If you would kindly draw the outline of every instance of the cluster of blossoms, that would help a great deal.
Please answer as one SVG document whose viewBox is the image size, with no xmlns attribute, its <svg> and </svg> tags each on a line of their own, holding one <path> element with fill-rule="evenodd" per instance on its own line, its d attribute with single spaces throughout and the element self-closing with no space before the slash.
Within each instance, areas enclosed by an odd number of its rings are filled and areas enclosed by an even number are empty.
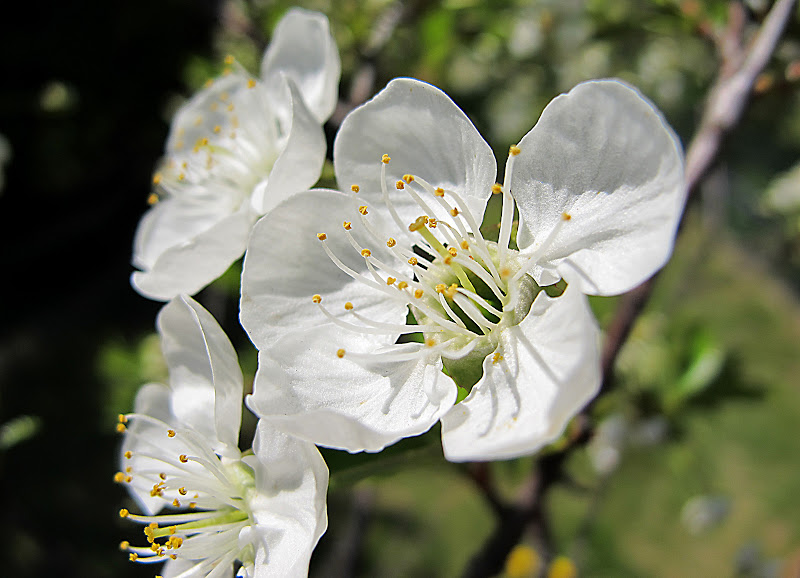
<svg viewBox="0 0 800 578">
<path fill-rule="evenodd" d="M 617 80 L 587 82 L 552 100 L 533 129 L 509 150 L 501 183 L 492 151 L 464 113 L 439 89 L 415 79 L 398 79 L 345 118 L 334 141 L 333 160 L 339 190 L 307 189 L 317 181 L 326 152 L 321 125 L 334 109 L 339 75 L 338 56 L 324 16 L 294 9 L 278 24 L 258 80 L 232 68 L 193 98 L 176 114 L 163 165 L 154 178 L 154 205 L 142 219 L 135 242 L 133 286 L 145 296 L 169 301 L 158 318 L 171 385 L 145 385 L 137 396 L 135 413 L 119 417 L 124 436 L 119 481 L 128 485 L 145 516 L 122 510 L 121 515 L 144 524 L 147 546 L 122 545 L 136 562 L 167 562 L 163 576 L 228 576 L 237 561 L 240 576 L 305 575 L 313 548 L 326 527 L 325 498 L 328 472 L 315 446 L 374 453 L 404 437 L 419 435 L 441 420 L 443 453 L 451 461 L 506 459 L 533 453 L 556 438 L 600 388 L 599 331 L 586 295 L 619 295 L 647 279 L 668 260 L 685 194 L 681 145 L 658 111 L 634 89 Z M 244 252 L 239 319 L 258 350 L 259 367 L 246 406 L 260 419 L 251 452 L 238 449 L 243 387 L 235 350 L 210 314 L 189 297 L 223 273 Z M 495 195 L 502 203 L 496 238 L 480 230 L 488 200 Z"/>
</svg>

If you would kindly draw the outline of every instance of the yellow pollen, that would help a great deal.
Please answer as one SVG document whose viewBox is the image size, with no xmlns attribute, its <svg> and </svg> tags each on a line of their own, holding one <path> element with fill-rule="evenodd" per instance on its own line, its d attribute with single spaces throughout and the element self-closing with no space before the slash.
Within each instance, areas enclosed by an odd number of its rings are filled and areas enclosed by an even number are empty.
<svg viewBox="0 0 800 578">
<path fill-rule="evenodd" d="M 467 241 L 462 241 L 460 244 L 461 248 L 465 250 L 467 250 L 469 249 L 469 245 Z"/>
<path fill-rule="evenodd" d="M 513 156 L 517 156 L 521 153 L 521 149 L 517 146 L 516 145 L 512 145 L 509 149 L 509 154 Z"/>
<path fill-rule="evenodd" d="M 418 261 L 416 257 L 412 257 L 408 259 L 408 264 L 412 265 L 413 266 L 417 265 Z"/>
<path fill-rule="evenodd" d="M 175 437 L 176 433 L 174 430 L 170 429 L 167 432 L 168 437 L 173 438 L 171 437 Z"/>
<path fill-rule="evenodd" d="M 357 193 L 360 191 L 360 187 L 358 185 L 354 184 L 350 186 L 350 188 L 353 193 Z"/>
<path fill-rule="evenodd" d="M 195 509 L 197 507 L 197 503 L 195 502 L 190 502 L 188 507 L 191 509 Z"/>
<path fill-rule="evenodd" d="M 124 457 L 127 459 L 130 459 L 132 457 L 132 453 L 131 451 L 127 451 L 124 453 Z"/>
<path fill-rule="evenodd" d="M 215 125 L 213 129 L 213 131 L 215 134 L 219 134 L 221 131 L 221 126 L 219 125 Z"/>
<path fill-rule="evenodd" d="M 172 560 L 176 560 L 177 559 L 177 555 L 173 554 L 169 556 Z"/>
<path fill-rule="evenodd" d="M 156 173 L 153 177 L 152 181 L 153 185 L 158 185 L 162 181 L 162 177 L 161 173 Z"/>
<path fill-rule="evenodd" d="M 504 359 L 503 355 L 499 352 L 495 352 L 492 357 L 492 361 L 493 365 L 498 363 Z"/>
<path fill-rule="evenodd" d="M 358 207 L 358 212 L 362 215 L 367 215 L 368 213 L 368 209 L 366 205 L 365 205 Z"/>
<path fill-rule="evenodd" d="M 132 471 L 132 467 L 130 466 L 129 466 L 125 468 L 125 472 L 128 473 L 130 473 Z"/>
<path fill-rule="evenodd" d="M 390 237 L 387 241 L 386 243 L 389 248 L 394 247 L 396 244 L 396 240 Z"/>
<path fill-rule="evenodd" d="M 187 491 L 185 487 L 180 487 L 178 490 L 180 494 L 185 496 L 187 493 Z"/>
<path fill-rule="evenodd" d="M 344 221 L 343 224 L 344 229 L 347 230 L 351 230 L 352 226 L 352 223 L 348 221 Z"/>
<path fill-rule="evenodd" d="M 234 58 L 233 56 L 229 54 L 224 58 L 224 63 L 227 65 L 232 65 L 234 62 Z"/>
<path fill-rule="evenodd" d="M 450 247 L 449 249 L 448 247 L 448 251 L 453 257 L 457 256 L 457 251 L 454 247 Z"/>
<path fill-rule="evenodd" d="M 168 528 L 170 534 L 173 535 L 176 533 L 177 527 L 173 525 Z"/>
<path fill-rule="evenodd" d="M 494 183 L 496 184 L 492 185 L 491 190 L 493 194 L 499 194 L 502 192 L 502 188 L 500 184 L 498 183 Z"/>
<path fill-rule="evenodd" d="M 119 422 L 116 426 L 116 430 L 118 433 L 122 433 L 126 431 L 126 427 L 124 424 L 120 423 Z"/>
<path fill-rule="evenodd" d="M 407 174 L 402 177 L 403 181 L 405 181 L 406 184 L 409 184 L 414 181 L 414 176 L 410 174 Z"/>
<path fill-rule="evenodd" d="M 391 159 L 388 154 L 383 154 L 382 157 L 381 161 L 385 164 L 387 164 L 389 163 Z"/>
<path fill-rule="evenodd" d="M 129 512 L 128 510 L 124 508 L 119 511 L 119 516 L 122 518 L 128 517 L 130 513 Z"/>
<path fill-rule="evenodd" d="M 327 239 L 327 237 L 326 233 L 318 233 L 317 236 L 318 240 L 323 241 Z"/>
<path fill-rule="evenodd" d="M 436 343 L 436 342 L 433 338 L 429 338 L 425 340 L 425 345 L 428 347 L 433 347 Z"/>
<path fill-rule="evenodd" d="M 132 554 L 129 554 L 129 560 L 133 562 L 137 560 L 138 558 L 138 554 L 134 553 L 130 553 Z"/>
<path fill-rule="evenodd" d="M 433 218 L 430 218 L 427 223 L 430 228 L 432 229 L 437 227 L 437 219 Z"/>
<path fill-rule="evenodd" d="M 129 541 L 121 541 L 119 545 L 120 550 L 124 550 L 123 551 L 128 549 L 130 545 Z"/>
<path fill-rule="evenodd" d="M 345 354 L 345 350 L 342 348 L 341 348 L 337 350 L 336 354 L 338 358 L 343 358 Z"/>
<path fill-rule="evenodd" d="M 445 190 L 439 187 L 440 188 L 436 188 L 434 192 L 436 196 L 443 197 L 445 196 Z"/>
<path fill-rule="evenodd" d="M 179 457 L 179 461 L 182 463 L 186 463 L 189 461 L 187 455 L 183 454 L 182 453 Z"/>
<path fill-rule="evenodd" d="M 396 282 L 396 278 L 392 277 L 388 277 L 386 281 L 387 285 L 392 285 Z"/>
<path fill-rule="evenodd" d="M 449 255 L 445 257 L 443 261 L 445 265 L 450 265 L 452 261 L 452 257 L 453 256 Z"/>
<path fill-rule="evenodd" d="M 395 183 L 396 189 L 400 190 L 404 189 L 404 185 L 403 181 L 400 180 Z"/>
<path fill-rule="evenodd" d="M 247 83 L 247 87 L 251 89 L 255 87 L 257 83 L 256 83 L 255 79 L 250 78 Z"/>
<path fill-rule="evenodd" d="M 459 213 L 459 212 L 458 208 L 454 207 L 450 212 L 451 216 L 456 217 Z"/>
<path fill-rule="evenodd" d="M 163 473 L 163 472 L 159 474 L 159 478 L 162 480 L 166 480 L 166 473 Z"/>
<path fill-rule="evenodd" d="M 177 498 L 173 500 L 172 505 L 177 508 L 178 507 L 180 507 L 180 503 Z"/>
<path fill-rule="evenodd" d="M 132 480 L 132 476 L 128 475 L 127 477 L 126 475 L 125 481 L 126 483 L 130 483 Z"/>
<path fill-rule="evenodd" d="M 127 423 L 128 420 L 127 419 L 125 415 L 121 414 L 119 414 L 118 417 L 118 422 L 121 423 Z"/>
<path fill-rule="evenodd" d="M 347 302 L 345 303 L 344 308 L 349 311 L 350 309 L 351 311 L 354 307 L 352 303 L 353 302 Z"/>
<path fill-rule="evenodd" d="M 322 299 L 321 295 L 317 294 L 316 294 L 312 296 L 312 302 L 317 303 L 321 303 Z"/>
<path fill-rule="evenodd" d="M 455 295 L 458 291 L 458 285 L 456 284 L 451 284 L 448 288 L 444 293 L 448 298 L 453 299 Z"/>
<path fill-rule="evenodd" d="M 406 289 L 404 288 L 408 287 L 408 283 L 404 281 L 400 281 L 397 286 L 398 289 L 401 290 Z"/>
<path fill-rule="evenodd" d="M 444 292 L 447 288 L 448 287 L 444 284 L 442 283 L 435 285 L 435 291 L 438 293 L 444 293 Z"/>
<path fill-rule="evenodd" d="M 178 176 L 178 180 L 181 181 L 185 180 L 185 173 L 181 172 Z"/>
<path fill-rule="evenodd" d="M 567 221 L 571 220 L 572 216 L 568 213 L 567 212 L 563 212 L 562 215 L 562 220 Z"/>
<path fill-rule="evenodd" d="M 126 477 L 124 473 L 122 472 L 118 472 L 114 475 L 114 479 L 113 477 L 115 483 L 121 483 L 125 481 Z"/>
<path fill-rule="evenodd" d="M 422 297 L 424 293 L 422 289 L 416 289 L 414 292 L 414 297 L 418 299 Z"/>
<path fill-rule="evenodd" d="M 365 248 L 366 249 L 362 249 L 361 254 L 361 255 L 365 257 L 369 257 L 371 256 L 371 252 L 370 250 Z"/>
</svg>

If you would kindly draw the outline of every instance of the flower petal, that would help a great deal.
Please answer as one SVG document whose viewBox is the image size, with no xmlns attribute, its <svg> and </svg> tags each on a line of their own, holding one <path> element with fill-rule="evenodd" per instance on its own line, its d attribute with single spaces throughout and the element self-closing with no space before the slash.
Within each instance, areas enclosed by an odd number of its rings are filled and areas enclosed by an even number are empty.
<svg viewBox="0 0 800 578">
<path fill-rule="evenodd" d="M 586 298 L 575 286 L 569 286 L 561 297 L 549 298 L 543 290 L 536 299 L 528 316 L 519 325 L 503 330 L 501 345 L 496 352 L 503 356 L 496 363 L 493 356 L 488 356 L 483 365 L 484 375 L 472 390 L 469 396 L 442 418 L 442 436 L 445 455 L 449 461 L 464 461 L 506 459 L 533 453 L 559 436 L 568 422 L 598 391 L 601 379 L 599 362 L 598 329 Z"/>
<path fill-rule="evenodd" d="M 308 189 L 318 180 L 324 163 L 327 146 L 322 128 L 306 107 L 295 83 L 289 79 L 288 88 L 291 98 L 291 125 L 288 129 L 288 136 L 282 150 L 277 158 L 267 179 L 253 192 L 252 201 L 254 209 L 260 214 L 264 214 L 293 193 Z"/>
<path fill-rule="evenodd" d="M 269 88 L 278 87 L 281 82 L 280 76 L 284 74 L 296 82 L 307 105 L 319 124 L 324 123 L 332 114 L 338 100 L 338 87 L 341 71 L 341 65 L 337 47 L 330 31 L 328 19 L 322 14 L 298 8 L 293 8 L 287 12 L 275 28 L 271 42 L 264 55 L 261 67 L 261 76 Z"/>
<path fill-rule="evenodd" d="M 260 534 L 262 548 L 256 547 L 255 577 L 272 576 L 306 576 L 312 551 L 327 528 L 326 496 L 328 484 L 328 469 L 317 448 L 312 444 L 289 436 L 275 429 L 262 419 L 258 426 L 253 444 L 254 456 L 247 458 L 255 471 L 256 487 L 259 496 L 250 504 L 256 524 L 253 530 Z"/>
<path fill-rule="evenodd" d="M 286 432 L 321 445 L 351 451 L 378 451 L 402 438 L 417 435 L 428 430 L 455 403 L 456 387 L 452 379 L 443 373 L 441 359 L 419 358 L 407 361 L 381 361 L 372 336 L 350 334 L 343 357 L 338 357 L 337 350 L 342 347 L 336 327 L 326 326 L 285 337 L 269 349 L 260 352 L 258 369 L 253 394 L 247 398 L 248 407 L 261 417 Z M 422 344 L 391 345 L 392 353 L 412 352 Z M 357 353 L 372 354 L 372 360 L 366 361 L 351 355 Z"/>
<path fill-rule="evenodd" d="M 132 274 L 131 283 L 138 292 L 147 297 L 158 300 L 167 300 L 179 294 L 194 294 L 224 273 L 236 259 L 240 257 L 244 251 L 250 229 L 256 217 L 248 205 L 232 215 L 224 216 L 210 227 L 175 245 L 162 246 L 148 250 L 149 254 L 158 253 L 157 257 L 150 267 Z M 174 208 L 174 218 L 169 221 L 190 220 L 193 216 L 182 211 L 181 206 L 170 206 L 170 211 Z M 145 231 L 155 230 L 155 226 L 148 220 L 141 223 Z M 167 230 L 161 223 L 160 231 Z M 165 201 L 165 205 L 171 201 Z"/>
<path fill-rule="evenodd" d="M 671 253 L 676 229 L 685 196 L 682 154 L 678 139 L 652 104 L 634 89 L 619 81 L 596 81 L 580 84 L 567 94 L 555 98 L 546 108 L 537 124 L 518 144 L 521 152 L 514 162 L 512 189 L 520 210 L 519 245 L 523 252 L 535 252 L 542 266 L 532 272 L 537 281 L 551 281 L 555 271 L 589 294 L 610 295 L 627 291 L 647 279 L 665 263 Z M 561 228 L 552 236 L 555 227 Z"/>
<path fill-rule="evenodd" d="M 414 79 L 400 78 L 391 81 L 386 88 L 365 104 L 351 112 L 342 123 L 334 145 L 334 164 L 339 187 L 345 189 L 357 183 L 364 198 L 374 204 L 381 203 L 381 155 L 387 154 L 392 158 L 386 168 L 391 197 L 401 219 L 410 223 L 421 214 L 420 208 L 408 194 L 396 193 L 394 183 L 408 173 L 422 177 L 433 186 L 456 191 L 464 199 L 477 222 L 481 222 L 484 210 L 496 177 L 496 162 L 492 151 L 464 112 L 443 92 L 431 85 Z"/>
<path fill-rule="evenodd" d="M 241 321 L 256 346 L 260 348 L 269 346 L 287 332 L 331 323 L 319 307 L 312 302 L 312 295 L 321 294 L 323 304 L 336 316 L 345 316 L 344 304 L 349 301 L 363 314 L 373 320 L 404 324 L 407 311 L 405 304 L 370 286 L 354 280 L 340 269 L 327 255 L 317 235 L 326 232 L 328 248 L 345 264 L 357 272 L 371 277 L 364 258 L 348 241 L 343 228 L 343 221 L 352 221 L 351 234 L 361 246 L 370 248 L 373 256 L 389 263 L 398 264 L 383 240 L 374 238 L 359 220 L 358 201 L 338 191 L 316 190 L 298 194 L 285 201 L 260 220 L 253 229 L 244 261 L 242 278 Z M 377 232 L 384 230 L 383 219 L 377 211 L 369 211 L 367 218 Z M 392 343 L 398 335 L 387 335 L 377 340 Z"/>
<path fill-rule="evenodd" d="M 171 402 L 172 412 L 183 425 L 199 432 L 209 440 L 215 440 L 214 450 L 220 454 L 238 458 L 238 443 L 241 420 L 241 406 L 243 394 L 243 380 L 236 353 L 227 336 L 214 318 L 199 303 L 186 296 L 179 296 L 168 303 L 159 313 L 157 324 L 161 337 L 162 348 L 169 370 L 172 393 Z"/>
</svg>

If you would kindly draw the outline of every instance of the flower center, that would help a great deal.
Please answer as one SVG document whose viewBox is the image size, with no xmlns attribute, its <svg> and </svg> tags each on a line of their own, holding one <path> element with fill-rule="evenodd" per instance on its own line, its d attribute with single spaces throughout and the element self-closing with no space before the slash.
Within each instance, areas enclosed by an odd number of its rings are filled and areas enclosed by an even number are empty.
<svg viewBox="0 0 800 578">
<path fill-rule="evenodd" d="M 394 188 L 410 196 L 421 213 L 411 224 L 402 220 L 389 194 L 385 168 L 391 159 L 383 154 L 381 165 L 382 202 L 397 227 L 397 236 L 387 237 L 379 233 L 377 226 L 370 222 L 370 207 L 357 204 L 358 184 L 351 187 L 355 207 L 352 220 L 344 221 L 342 231 L 351 247 L 364 259 L 367 271 L 362 273 L 347 266 L 328 244 L 328 232 L 322 232 L 317 235 L 331 261 L 354 280 L 384 293 L 387 298 L 407 306 L 410 314 L 407 324 L 392 324 L 371 320 L 359 313 L 357 304 L 347 301 L 343 306 L 352 320 L 335 315 L 328 310 L 320 295 L 313 295 L 313 301 L 334 324 L 356 332 L 400 337 L 396 343 L 423 342 L 419 349 L 385 348 L 379 353 L 349 352 L 342 348 L 336 350 L 337 356 L 366 361 L 373 360 L 397 361 L 435 355 L 441 356 L 449 373 L 460 387 L 468 389 L 476 382 L 474 366 L 480 378 L 482 360 L 499 346 L 501 330 L 520 322 L 528 312 L 540 288 L 527 273 L 528 260 L 509 247 L 514 209 L 508 186 L 516 147 L 512 147 L 506 171 L 506 186 L 494 185 L 491 192 L 503 195 L 503 208 L 498 242 L 487 241 L 481 234 L 479 224 L 464 200 L 457 192 L 432 185 L 419 176 L 408 174 L 394 183 Z M 359 238 L 375 244 L 385 244 L 390 254 L 389 258 L 379 258 L 372 249 L 359 243 L 353 233 L 358 226 L 363 234 Z"/>
<path fill-rule="evenodd" d="M 239 533 L 252 523 L 248 500 L 255 486 L 253 470 L 239 459 L 224 458 L 211 451 L 208 441 L 192 430 L 172 429 L 164 422 L 143 414 L 129 414 L 119 416 L 118 432 L 126 432 L 126 445 L 135 449 L 123 453 L 129 466 L 114 476 L 115 482 L 128 484 L 140 495 L 148 495 L 156 500 L 154 512 L 166 507 L 169 511 L 155 515 L 136 515 L 125 509 L 120 510 L 120 516 L 143 524 L 148 546 L 133 546 L 127 541 L 121 543 L 120 548 L 128 553 L 131 561 L 142 563 L 161 563 L 168 558 L 192 560 L 199 574 L 221 564 L 229 565 L 238 560 L 244 563 L 251 562 L 254 555 L 253 546 L 240 547 Z"/>
</svg>

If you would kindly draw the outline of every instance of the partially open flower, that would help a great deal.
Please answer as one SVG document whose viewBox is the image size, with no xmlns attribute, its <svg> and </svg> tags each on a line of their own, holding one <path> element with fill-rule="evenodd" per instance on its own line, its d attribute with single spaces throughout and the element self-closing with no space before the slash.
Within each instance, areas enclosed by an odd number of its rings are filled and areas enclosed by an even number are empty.
<svg viewBox="0 0 800 578">
<path fill-rule="evenodd" d="M 497 183 L 495 156 L 464 113 L 440 90 L 419 81 L 400 78 L 345 120 L 335 143 L 334 162 L 341 192 L 318 190 L 298 195 L 277 207 L 255 226 L 246 255 L 242 286 L 241 320 L 261 354 L 254 394 L 247 399 L 252 410 L 287 431 L 320 444 L 356 451 L 376 451 L 400 438 L 421 433 L 441 418 L 444 452 L 453 461 L 515 457 L 532 452 L 559 435 L 570 418 L 594 396 L 600 384 L 598 330 L 584 294 L 615 294 L 631 288 L 660 268 L 669 256 L 684 194 L 681 152 L 676 138 L 649 102 L 618 80 L 585 83 L 550 103 L 536 126 L 509 152 L 503 183 Z M 485 237 L 480 228 L 486 203 L 493 194 L 503 197 L 497 242 Z M 520 217 L 518 237 L 513 241 L 515 203 Z M 467 396 L 456 404 L 458 385 Z"/>
<path fill-rule="evenodd" d="M 228 56 L 224 75 L 212 81 L 181 108 L 174 117 L 163 162 L 153 178 L 152 207 L 143 217 L 136 234 L 133 263 L 139 270 L 132 275 L 133 286 L 146 297 L 166 300 L 180 293 L 193 294 L 221 275 L 243 252 L 252 225 L 258 217 L 291 194 L 311 187 L 318 179 L 325 157 L 326 146 L 322 125 L 335 108 L 340 70 L 339 56 L 324 15 L 293 8 L 278 24 L 263 60 L 261 78 L 253 78 Z"/>
<path fill-rule="evenodd" d="M 263 422 L 259 424 L 251 452 L 240 453 L 238 447 L 243 381 L 234 350 L 218 324 L 199 304 L 186 297 L 177 297 L 160 312 L 158 324 L 172 385 L 148 384 L 137 395 L 135 413 L 120 416 L 118 430 L 124 433 L 120 470 L 114 479 L 127 486 L 145 514 L 140 515 L 123 508 L 119 515 L 144 525 L 143 545 L 120 544 L 133 562 L 144 563 L 167 562 L 162 575 L 171 577 L 230 576 L 235 560 L 242 564 L 239 576 L 305 576 L 312 550 L 327 526 L 325 499 L 329 471 L 314 445 L 291 437 Z"/>
</svg>

